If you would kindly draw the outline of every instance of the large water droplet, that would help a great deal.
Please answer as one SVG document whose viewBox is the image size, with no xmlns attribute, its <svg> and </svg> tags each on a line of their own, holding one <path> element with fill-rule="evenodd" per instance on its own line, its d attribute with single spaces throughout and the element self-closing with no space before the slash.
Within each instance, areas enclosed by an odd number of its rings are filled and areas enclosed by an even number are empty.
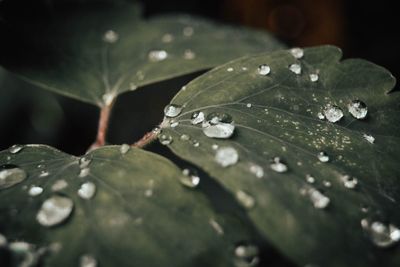
<svg viewBox="0 0 400 267">
<path fill-rule="evenodd" d="M 263 64 L 259 66 L 258 69 L 258 73 L 261 75 L 265 76 L 269 74 L 271 70 L 269 66 L 265 64 Z"/>
<path fill-rule="evenodd" d="M 262 178 L 264 175 L 264 169 L 260 166 L 256 164 L 251 163 L 249 168 L 250 172 L 254 174 L 257 178 Z"/>
<path fill-rule="evenodd" d="M 96 190 L 96 186 L 94 183 L 90 182 L 84 182 L 80 187 L 78 191 L 78 194 L 81 198 L 86 199 L 92 199 L 95 194 Z"/>
<path fill-rule="evenodd" d="M 164 114 L 166 117 L 173 118 L 177 116 L 181 113 L 182 109 L 182 107 L 178 105 L 172 104 L 168 104 L 164 109 Z"/>
<path fill-rule="evenodd" d="M 357 178 L 349 176 L 350 175 L 344 175 L 340 177 L 341 180 L 343 184 L 346 188 L 353 189 L 357 186 L 358 182 Z"/>
<path fill-rule="evenodd" d="M 363 229 L 369 236 L 373 244 L 381 248 L 386 248 L 392 246 L 400 241 L 400 229 L 392 224 L 385 224 L 381 222 L 377 221 L 371 223 L 368 219 L 364 219 L 360 222 Z"/>
<path fill-rule="evenodd" d="M 113 43 L 117 42 L 119 38 L 119 34 L 116 32 L 112 30 L 109 30 L 105 32 L 103 36 L 103 41 L 109 43 Z"/>
<path fill-rule="evenodd" d="M 317 156 L 318 160 L 321 162 L 325 163 L 329 161 L 330 159 L 327 153 L 323 151 L 322 151 L 318 153 Z"/>
<path fill-rule="evenodd" d="M 25 171 L 21 169 L 16 167 L 17 168 L 4 169 L 0 171 L 0 189 L 3 189 L 8 188 L 20 183 L 26 179 L 27 175 Z"/>
<path fill-rule="evenodd" d="M 161 144 L 164 145 L 168 145 L 172 143 L 173 141 L 173 140 L 172 136 L 164 134 L 163 134 L 161 135 L 160 135 L 159 139 Z"/>
<path fill-rule="evenodd" d="M 191 117 L 191 123 L 194 125 L 196 125 L 203 122 L 205 118 L 205 117 L 204 113 L 200 111 L 201 112 L 194 112 Z"/>
<path fill-rule="evenodd" d="M 368 111 L 367 107 L 365 103 L 359 100 L 353 100 L 348 106 L 348 110 L 349 112 L 354 118 L 359 119 L 364 119 L 367 115 Z"/>
<path fill-rule="evenodd" d="M 168 53 L 164 50 L 151 50 L 148 55 L 148 59 L 152 62 L 157 62 L 162 61 L 168 58 Z"/>
<path fill-rule="evenodd" d="M 325 108 L 324 107 L 323 113 L 325 117 L 329 122 L 334 122 L 332 123 L 339 121 L 343 116 L 343 111 L 337 106 L 328 104 Z"/>
<path fill-rule="evenodd" d="M 304 55 L 304 50 L 300 48 L 296 47 L 297 48 L 292 48 L 290 51 L 290 52 L 293 56 L 293 57 L 297 59 L 301 59 Z"/>
<path fill-rule="evenodd" d="M 242 206 L 248 209 L 250 209 L 254 207 L 255 203 L 255 199 L 249 194 L 244 191 L 240 190 L 236 192 L 236 198 Z"/>
<path fill-rule="evenodd" d="M 122 144 L 120 148 L 120 150 L 121 154 L 125 154 L 129 151 L 130 147 L 130 145 L 126 144 Z"/>
<path fill-rule="evenodd" d="M 195 170 L 191 170 L 186 168 L 182 172 L 183 175 L 181 176 L 180 181 L 182 184 L 190 188 L 194 188 L 198 186 L 200 182 L 200 178 Z"/>
<path fill-rule="evenodd" d="M 9 150 L 10 153 L 15 154 L 19 152 L 23 149 L 23 146 L 19 145 L 14 145 L 10 147 Z"/>
<path fill-rule="evenodd" d="M 231 137 L 234 133 L 235 127 L 232 123 L 223 123 L 221 122 L 217 124 L 203 124 L 202 130 L 203 132 L 207 137 L 214 138 L 226 139 Z"/>
<path fill-rule="evenodd" d="M 206 120 L 207 118 L 207 123 L 212 124 L 217 124 L 222 122 L 223 123 L 232 123 L 232 116 L 226 113 L 213 112 L 209 114 L 208 113 Z"/>
<path fill-rule="evenodd" d="M 308 190 L 308 194 L 312 203 L 313 203 L 313 206 L 318 209 L 322 209 L 326 208 L 329 204 L 330 203 L 330 199 L 322 193 L 316 189 L 315 188 L 311 188 L 309 189 Z"/>
<path fill-rule="evenodd" d="M 274 171 L 280 173 L 286 172 L 288 169 L 287 165 L 284 163 L 282 161 L 279 157 L 275 157 L 272 159 L 272 163 L 270 164 L 270 168 Z"/>
<path fill-rule="evenodd" d="M 239 159 L 239 155 L 236 149 L 232 147 L 221 147 L 216 151 L 215 158 L 216 162 L 223 167 L 227 167 L 233 165 L 237 163 Z"/>
<path fill-rule="evenodd" d="M 28 194 L 33 197 L 36 196 L 40 195 L 43 191 L 43 188 L 38 186 L 33 186 L 29 189 Z"/>
<path fill-rule="evenodd" d="M 259 261 L 259 250 L 257 246 L 250 244 L 241 244 L 237 246 L 236 247 L 234 253 L 235 257 L 234 261 L 234 265 L 237 267 L 252 267 L 258 265 Z"/>
<path fill-rule="evenodd" d="M 300 75 L 302 70 L 300 65 L 296 63 L 295 64 L 291 64 L 289 67 L 289 70 L 296 74 L 296 75 Z"/>
<path fill-rule="evenodd" d="M 67 197 L 56 195 L 44 201 L 36 217 L 37 221 L 43 226 L 48 227 L 54 226 L 59 224 L 66 220 L 70 215 L 73 209 L 74 204 L 73 204 L 72 200 Z"/>
<path fill-rule="evenodd" d="M 94 257 L 94 256 L 87 254 L 80 256 L 80 266 L 78 267 L 97 267 L 97 261 Z"/>
</svg>

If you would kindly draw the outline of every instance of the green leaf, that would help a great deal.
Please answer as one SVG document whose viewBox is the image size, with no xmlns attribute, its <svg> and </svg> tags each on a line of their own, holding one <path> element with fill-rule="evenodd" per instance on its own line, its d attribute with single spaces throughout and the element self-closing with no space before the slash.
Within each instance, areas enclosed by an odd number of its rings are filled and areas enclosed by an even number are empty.
<svg viewBox="0 0 400 267">
<path fill-rule="evenodd" d="M 243 55 L 274 50 L 283 46 L 267 33 L 219 25 L 197 18 L 186 16 L 165 16 L 151 19 L 147 21 L 140 20 L 136 6 L 129 4 L 110 5 L 102 4 L 89 4 L 71 8 L 56 8 L 50 19 L 23 23 L 7 20 L 3 26 L 2 35 L 8 38 L 3 38 L 0 45 L 1 57 L 0 63 L 10 70 L 37 85 L 77 99 L 101 106 L 112 101 L 117 95 L 144 85 L 209 68 Z"/>
<path fill-rule="evenodd" d="M 400 151 L 400 133 L 399 92 L 388 93 L 394 86 L 395 80 L 387 70 L 363 60 L 351 59 L 340 62 L 341 52 L 338 48 L 327 46 L 305 49 L 303 58 L 296 59 L 290 51 L 280 51 L 239 59 L 217 68 L 197 78 L 177 94 L 172 103 L 183 108 L 179 115 L 171 119 L 165 119 L 162 125 L 161 141 L 172 139 L 169 147 L 179 156 L 203 168 L 248 207 L 248 213 L 255 224 L 268 240 L 301 266 L 312 263 L 321 266 L 375 266 L 379 264 L 392 267 L 400 264 L 400 247 L 387 235 L 374 234 L 370 226 L 375 222 L 389 223 L 400 228 L 400 214 L 398 208 L 400 197 L 400 172 L 398 166 Z M 222 118 L 228 125 L 217 122 L 218 127 L 225 128 L 225 135 L 229 136 L 231 115 L 235 128 L 232 137 L 225 139 L 210 138 L 205 135 L 207 124 L 192 125 L 191 117 L 194 112 L 203 112 L 206 117 L 213 112 L 230 115 Z M 232 147 L 237 151 L 239 158 L 237 163 L 224 168 L 216 160 L 216 156 L 223 147 Z M 336 123 L 319 119 L 318 113 L 323 113 L 327 105 L 336 105 L 345 115 Z M 367 104 L 368 112 L 365 119 L 355 119 L 348 110 L 348 106 L 354 100 L 360 100 Z M 291 64 L 300 64 L 301 74 L 296 74 L 290 70 Z M 318 158 L 319 152 L 325 152 L 329 158 L 329 162 L 321 162 Z M 383 249 L 384 244 L 377 244 L 380 238 L 393 245 L 391 249 Z M 269 65 L 263 69 L 267 75 L 260 75 L 258 69 L 261 64 Z M 279 157 L 283 165 L 273 164 L 274 157 Z M 224 157 L 234 163 L 235 159 L 233 154 Z M 398 239 L 399 231 L 392 233 L 392 239 Z M 254 200 L 254 205 L 249 205 L 248 199 Z"/>
<path fill-rule="evenodd" d="M 121 152 L 122 147 L 105 147 L 91 152 L 80 159 L 43 145 L 14 146 L 0 153 L 0 213 L 0 233 L 7 239 L 14 258 L 18 256 L 24 260 L 35 259 L 43 262 L 42 266 L 78 266 L 82 255 L 92 255 L 101 266 L 231 266 L 235 245 L 240 241 L 247 241 L 250 236 L 248 229 L 237 217 L 215 212 L 208 201 L 200 191 L 184 187 L 179 181 L 182 176 L 182 171 L 169 161 L 164 158 L 142 150 L 132 148 L 126 153 Z M 60 212 L 58 216 L 54 213 L 40 214 L 43 204 L 53 197 L 63 197 L 64 211 L 48 205 L 49 210 Z M 94 183 L 96 189 L 93 197 L 88 199 L 90 186 L 82 190 L 82 185 L 88 182 Z M 31 244 L 28 251 L 15 241 L 23 241 Z M 73 203 L 72 213 L 68 217 L 68 206 Z M 13 172 L 13 176 L 7 176 L 5 172 Z M 58 224 L 57 218 L 66 218 Z"/>
</svg>

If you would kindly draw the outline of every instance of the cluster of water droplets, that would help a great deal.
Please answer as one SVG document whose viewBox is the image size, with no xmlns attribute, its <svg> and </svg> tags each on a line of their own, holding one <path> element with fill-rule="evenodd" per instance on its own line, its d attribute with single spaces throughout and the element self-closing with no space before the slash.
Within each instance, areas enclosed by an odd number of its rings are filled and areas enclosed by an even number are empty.
<svg viewBox="0 0 400 267">
<path fill-rule="evenodd" d="M 385 248 L 390 247 L 396 244 L 400 241 L 400 229 L 392 224 L 388 224 L 378 221 L 374 221 L 367 219 L 361 219 L 361 225 L 362 229 L 366 232 L 373 244 L 381 248 Z"/>
</svg>

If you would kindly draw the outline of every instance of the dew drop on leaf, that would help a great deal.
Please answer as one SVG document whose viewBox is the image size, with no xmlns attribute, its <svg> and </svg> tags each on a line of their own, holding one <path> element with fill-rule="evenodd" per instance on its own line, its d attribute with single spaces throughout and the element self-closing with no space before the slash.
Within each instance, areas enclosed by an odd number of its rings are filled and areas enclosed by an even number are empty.
<svg viewBox="0 0 400 267">
<path fill-rule="evenodd" d="M 80 263 L 79 267 L 97 267 L 97 260 L 91 255 L 87 254 L 80 256 Z"/>
<path fill-rule="evenodd" d="M 168 135 L 162 134 L 159 138 L 161 144 L 164 145 L 168 145 L 172 143 L 173 141 L 173 140 L 172 136 Z"/>
<path fill-rule="evenodd" d="M 363 134 L 363 138 L 367 141 L 372 144 L 375 142 L 375 138 L 371 135 L 365 134 Z"/>
<path fill-rule="evenodd" d="M 271 70 L 269 66 L 265 64 L 263 64 L 259 66 L 258 69 L 258 73 L 261 75 L 265 76 L 269 74 Z"/>
<path fill-rule="evenodd" d="M 330 159 L 327 153 L 323 151 L 322 151 L 318 153 L 317 156 L 318 160 L 321 162 L 325 163 L 329 161 Z"/>
<path fill-rule="evenodd" d="M 8 188 L 20 183 L 26 179 L 27 175 L 25 171 L 17 167 L 12 168 L 0 170 L 0 189 L 3 189 Z"/>
<path fill-rule="evenodd" d="M 39 177 L 41 178 L 49 176 L 50 173 L 48 171 L 42 170 L 38 176 Z"/>
<path fill-rule="evenodd" d="M 290 51 L 290 52 L 294 58 L 299 59 L 300 59 L 304 56 L 304 52 L 303 49 L 296 47 L 297 48 L 292 48 Z"/>
<path fill-rule="evenodd" d="M 173 118 L 177 116 L 181 113 L 182 109 L 182 107 L 178 105 L 172 104 L 168 104 L 164 109 L 164 115 L 169 118 Z"/>
<path fill-rule="evenodd" d="M 177 127 L 179 125 L 179 121 L 171 121 L 170 127 L 173 128 Z"/>
<path fill-rule="evenodd" d="M 319 75 L 314 73 L 313 73 L 309 75 L 310 81 L 313 82 L 317 82 L 319 79 Z"/>
<path fill-rule="evenodd" d="M 328 104 L 325 108 L 324 107 L 323 113 L 326 119 L 330 122 L 334 123 L 340 120 L 343 116 L 343 111 L 337 106 Z"/>
<path fill-rule="evenodd" d="M 275 157 L 272 159 L 272 163 L 270 164 L 270 168 L 274 171 L 279 173 L 283 173 L 289 170 L 286 164 L 282 162 L 282 161 L 279 157 Z"/>
<path fill-rule="evenodd" d="M 366 118 L 368 111 L 368 109 L 365 103 L 359 100 L 353 100 L 348 106 L 348 110 L 351 115 L 355 118 L 358 119 L 362 119 Z"/>
<path fill-rule="evenodd" d="M 329 205 L 330 201 L 330 199 L 318 190 L 314 188 L 309 188 L 307 191 L 307 192 L 312 203 L 315 208 L 320 209 L 324 209 Z"/>
<path fill-rule="evenodd" d="M 227 70 L 228 72 L 232 72 L 234 69 L 231 67 L 230 66 Z"/>
<path fill-rule="evenodd" d="M 68 183 L 63 179 L 60 179 L 56 181 L 55 182 L 52 186 L 51 189 L 55 192 L 60 191 L 68 187 Z"/>
<path fill-rule="evenodd" d="M 254 207 L 255 203 L 255 200 L 251 195 L 244 191 L 240 190 L 236 192 L 236 198 L 242 206 L 246 208 L 246 209 L 250 209 Z"/>
<path fill-rule="evenodd" d="M 234 258 L 234 263 L 235 267 L 250 267 L 257 266 L 260 260 L 258 254 L 259 256 L 259 249 L 257 246 L 250 244 L 241 244 L 237 246 L 236 245 L 234 252 L 235 260 Z"/>
<path fill-rule="evenodd" d="M 81 168 L 79 175 L 77 175 L 81 178 L 83 178 L 89 175 L 90 171 L 90 169 L 88 168 L 83 168 L 82 170 Z"/>
<path fill-rule="evenodd" d="M 0 233 L 0 248 L 6 246 L 7 244 L 7 240 L 5 236 Z"/>
<path fill-rule="evenodd" d="M 120 146 L 120 150 L 121 154 L 125 154 L 130 150 L 130 146 L 127 144 L 123 144 Z"/>
<path fill-rule="evenodd" d="M 194 34 L 194 30 L 193 27 L 189 26 L 185 26 L 187 27 L 184 27 L 182 32 L 185 37 L 190 37 Z"/>
<path fill-rule="evenodd" d="M 91 159 L 88 157 L 81 157 L 79 160 L 79 167 L 82 169 L 88 167 L 91 162 Z"/>
<path fill-rule="evenodd" d="M 318 112 L 317 115 L 317 117 L 321 120 L 325 120 L 325 116 L 322 112 Z"/>
<path fill-rule="evenodd" d="M 111 43 L 109 44 L 115 43 L 117 42 L 119 38 L 119 34 L 116 32 L 112 30 L 109 30 L 105 32 L 103 36 L 103 41 L 107 43 Z"/>
<path fill-rule="evenodd" d="M 186 141 L 190 140 L 190 136 L 186 134 L 182 134 L 180 137 L 180 140 L 185 141 Z"/>
<path fill-rule="evenodd" d="M 148 53 L 148 57 L 149 61 L 153 62 L 157 62 L 162 61 L 168 58 L 168 53 L 164 50 L 153 50 Z"/>
<path fill-rule="evenodd" d="M 361 219 L 361 225 L 363 229 L 368 235 L 373 244 L 381 248 L 385 248 L 390 247 L 394 245 L 400 241 L 400 229 L 392 224 L 385 224 L 381 222 L 377 221 L 370 222 L 368 219 Z"/>
<path fill-rule="evenodd" d="M 259 165 L 252 163 L 251 163 L 249 168 L 250 172 L 256 176 L 258 178 L 262 178 L 264 175 L 264 169 Z"/>
<path fill-rule="evenodd" d="M 312 175 L 308 174 L 306 176 L 306 181 L 311 184 L 313 184 L 315 181 L 315 179 Z"/>
<path fill-rule="evenodd" d="M 10 153 L 15 154 L 19 152 L 23 149 L 23 146 L 19 145 L 14 145 L 10 147 L 9 150 Z"/>
<path fill-rule="evenodd" d="M 233 135 L 235 128 L 234 124 L 221 122 L 217 124 L 203 124 L 202 130 L 204 134 L 208 137 L 213 138 L 225 139 L 229 138 Z"/>
<path fill-rule="evenodd" d="M 92 199 L 96 192 L 96 186 L 94 183 L 90 182 L 86 182 L 82 184 L 78 190 L 78 195 L 83 199 Z"/>
<path fill-rule="evenodd" d="M 182 174 L 183 174 L 180 179 L 180 182 L 185 186 L 190 188 L 194 188 L 198 186 L 200 182 L 200 178 L 196 171 L 186 168 L 187 169 L 183 169 Z"/>
<path fill-rule="evenodd" d="M 343 184 L 346 188 L 353 189 L 357 186 L 358 182 L 358 179 L 354 177 L 352 177 L 348 175 L 342 175 L 340 178 Z"/>
<path fill-rule="evenodd" d="M 163 35 L 161 39 L 163 43 L 170 43 L 174 40 L 174 36 L 172 34 L 168 33 L 167 33 Z"/>
<path fill-rule="evenodd" d="M 33 196 L 32 197 L 40 195 L 43 192 L 43 188 L 38 186 L 34 186 L 30 187 L 30 188 L 28 192 L 29 196 Z"/>
<path fill-rule="evenodd" d="M 223 235 L 224 233 L 224 231 L 222 227 L 215 219 L 211 218 L 210 217 L 209 223 L 214 230 L 218 235 Z"/>
<path fill-rule="evenodd" d="M 331 188 L 331 182 L 329 181 L 324 180 L 323 183 L 324 186 L 329 188 L 330 186 Z"/>
<path fill-rule="evenodd" d="M 215 159 L 217 163 L 223 167 L 227 167 L 233 165 L 234 165 L 238 162 L 239 158 L 239 155 L 236 149 L 232 147 L 222 147 L 216 150 Z"/>
<path fill-rule="evenodd" d="M 191 123 L 194 125 L 196 125 L 203 122 L 205 118 L 205 116 L 203 112 L 199 111 L 195 112 L 194 112 L 191 117 Z"/>
<path fill-rule="evenodd" d="M 195 59 L 196 55 L 191 49 L 187 49 L 184 51 L 183 58 L 187 60 L 191 60 Z"/>
<path fill-rule="evenodd" d="M 252 104 L 251 103 L 247 103 L 246 106 L 247 108 L 251 108 L 252 106 Z"/>
<path fill-rule="evenodd" d="M 296 75 L 300 75 L 302 70 L 300 65 L 296 63 L 295 64 L 291 64 L 289 67 L 289 70 L 296 74 Z"/>
<path fill-rule="evenodd" d="M 44 201 L 40 209 L 37 214 L 36 218 L 39 223 L 43 226 L 48 227 L 54 226 L 59 224 L 66 220 L 70 215 L 73 209 L 74 204 L 70 198 L 62 196 L 56 195 L 51 197 Z"/>
</svg>

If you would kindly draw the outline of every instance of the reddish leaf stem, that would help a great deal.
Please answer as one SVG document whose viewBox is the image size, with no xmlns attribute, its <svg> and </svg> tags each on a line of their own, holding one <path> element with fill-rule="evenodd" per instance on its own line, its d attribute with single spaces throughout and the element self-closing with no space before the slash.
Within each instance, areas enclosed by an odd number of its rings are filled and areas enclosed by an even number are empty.
<svg viewBox="0 0 400 267">
<path fill-rule="evenodd" d="M 110 117 L 114 101 L 109 105 L 106 105 L 101 108 L 98 126 L 97 136 L 95 142 L 90 146 L 89 151 L 105 145 L 106 141 L 106 137 L 108 129 Z"/>
<path fill-rule="evenodd" d="M 147 133 L 139 140 L 132 145 L 133 147 L 142 148 L 148 145 L 157 139 L 158 132 L 155 130 L 152 131 Z"/>
</svg>

